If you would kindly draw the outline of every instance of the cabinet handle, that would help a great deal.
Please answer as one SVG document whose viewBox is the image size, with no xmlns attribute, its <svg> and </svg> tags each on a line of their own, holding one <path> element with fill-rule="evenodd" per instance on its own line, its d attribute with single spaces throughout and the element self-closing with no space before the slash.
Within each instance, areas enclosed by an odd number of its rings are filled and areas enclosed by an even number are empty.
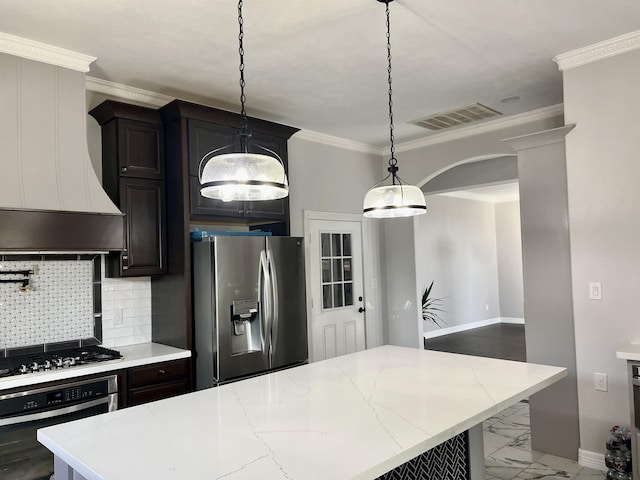
<svg viewBox="0 0 640 480">
<path fill-rule="evenodd" d="M 166 373 L 167 372 L 163 369 L 159 369 L 159 371 L 158 371 L 160 375 L 165 375 Z"/>
<path fill-rule="evenodd" d="M 121 168 L 122 173 L 128 172 L 127 171 L 127 167 L 122 167 L 122 170 Z"/>
</svg>

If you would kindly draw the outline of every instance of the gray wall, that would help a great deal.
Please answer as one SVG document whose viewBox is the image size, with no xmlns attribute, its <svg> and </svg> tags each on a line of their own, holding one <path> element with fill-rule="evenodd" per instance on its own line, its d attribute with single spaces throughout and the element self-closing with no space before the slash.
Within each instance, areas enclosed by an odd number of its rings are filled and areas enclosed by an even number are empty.
<svg viewBox="0 0 640 480">
<path fill-rule="evenodd" d="M 495 203 L 495 226 L 499 293 L 500 317 L 524 319 L 524 305 L 521 232 L 520 221 L 520 201 Z"/>
<path fill-rule="evenodd" d="M 579 444 L 578 407 L 572 297 L 569 234 L 567 215 L 567 187 L 564 137 L 571 127 L 564 127 L 506 140 L 518 153 L 520 204 L 526 328 L 525 332 L 527 360 L 531 362 L 566 367 L 569 375 L 559 382 L 530 397 L 531 443 L 533 449 L 577 461 Z"/>
<path fill-rule="evenodd" d="M 567 137 L 567 165 L 575 327 L 575 338 L 578 372 L 581 449 L 601 453 L 611 425 L 629 425 L 629 407 L 625 361 L 616 359 L 615 351 L 628 343 L 640 343 L 640 323 L 638 319 L 640 275 L 640 163 L 637 158 L 640 147 L 640 120 L 637 115 L 640 105 L 637 80 L 640 75 L 640 50 L 635 50 L 564 71 L 564 96 L 567 122 L 577 126 Z M 609 392 L 594 391 L 594 372 L 607 373 L 609 380 Z M 589 300 L 588 282 L 602 282 L 602 300 Z"/>
<path fill-rule="evenodd" d="M 414 218 L 394 218 L 390 219 L 378 220 L 384 225 L 386 253 L 386 270 L 387 282 L 386 287 L 388 311 L 388 344 L 417 348 L 422 348 L 422 322 L 420 314 L 420 303 L 417 299 L 419 288 L 416 283 L 416 268 L 414 238 Z"/>
<path fill-rule="evenodd" d="M 440 195 L 427 196 L 428 213 L 416 218 L 415 227 L 415 256 L 417 283 L 420 292 L 434 280 L 433 295 L 437 297 L 443 297 L 443 308 L 446 312 L 441 315 L 446 323 L 445 327 L 451 327 L 499 317 L 498 281 L 495 210 L 493 203 L 471 200 Z M 440 328 L 430 323 L 425 323 L 424 328 L 426 332 Z"/>
</svg>

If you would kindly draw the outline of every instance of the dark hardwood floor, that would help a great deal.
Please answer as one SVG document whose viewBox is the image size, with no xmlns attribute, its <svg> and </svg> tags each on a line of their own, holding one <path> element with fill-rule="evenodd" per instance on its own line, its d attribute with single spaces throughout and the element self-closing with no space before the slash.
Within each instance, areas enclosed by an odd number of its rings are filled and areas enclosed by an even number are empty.
<svg viewBox="0 0 640 480">
<path fill-rule="evenodd" d="M 526 362 L 526 352 L 524 330 L 524 325 L 510 324 L 497 324 L 429 339 L 425 339 L 424 344 L 425 349 L 487 357 Z"/>
</svg>

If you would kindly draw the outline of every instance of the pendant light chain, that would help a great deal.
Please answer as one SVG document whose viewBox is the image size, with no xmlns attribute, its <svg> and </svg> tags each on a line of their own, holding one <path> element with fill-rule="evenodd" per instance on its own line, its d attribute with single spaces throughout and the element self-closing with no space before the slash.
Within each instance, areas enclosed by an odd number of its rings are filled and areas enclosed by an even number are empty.
<svg viewBox="0 0 640 480">
<path fill-rule="evenodd" d="M 241 102 L 241 126 L 243 131 L 248 130 L 248 121 L 245 106 L 246 97 L 244 91 L 245 85 L 244 70 L 245 66 L 244 61 L 244 51 L 243 42 L 244 36 L 242 11 L 243 1 L 239 0 L 238 5 L 238 14 L 239 34 L 238 38 L 239 42 L 239 51 L 240 63 L 239 67 L 240 75 L 240 79 L 239 83 L 241 90 L 240 100 Z"/>
<path fill-rule="evenodd" d="M 392 58 L 391 54 L 390 31 L 390 22 L 389 1 L 386 1 L 386 25 L 387 29 L 386 36 L 387 41 L 388 79 L 389 111 L 390 129 L 390 145 L 391 157 L 389 160 L 389 165 L 393 167 L 397 165 L 397 160 L 395 157 L 394 134 L 394 129 L 392 92 L 392 66 L 391 62 Z"/>
</svg>

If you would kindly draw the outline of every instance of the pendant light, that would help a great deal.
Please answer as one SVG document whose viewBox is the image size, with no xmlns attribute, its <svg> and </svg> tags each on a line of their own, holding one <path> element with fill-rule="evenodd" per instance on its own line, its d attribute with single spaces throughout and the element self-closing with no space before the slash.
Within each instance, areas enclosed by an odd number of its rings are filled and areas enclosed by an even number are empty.
<svg viewBox="0 0 640 480">
<path fill-rule="evenodd" d="M 395 157 L 393 113 L 392 108 L 392 94 L 390 26 L 389 3 L 394 0 L 377 0 L 378 2 L 385 3 L 386 7 L 387 44 L 389 113 L 390 127 L 390 146 L 391 156 L 389 160 L 388 175 L 366 193 L 363 204 L 363 213 L 364 217 L 379 218 L 404 217 L 419 215 L 426 213 L 426 206 L 423 193 L 418 187 L 409 185 L 397 175 L 398 170 L 397 161 Z M 390 185 L 384 184 L 388 179 L 392 179 Z"/>
<path fill-rule="evenodd" d="M 201 159 L 199 167 L 200 194 L 205 197 L 225 201 L 250 201 L 271 200 L 287 197 L 289 189 L 283 161 L 277 153 L 252 141 L 252 136 L 248 126 L 248 119 L 245 107 L 244 51 L 243 42 L 244 35 L 242 9 L 243 1 L 239 0 L 238 7 L 240 74 L 241 127 L 237 135 L 240 147 L 238 152 L 223 153 L 235 146 L 232 144 L 210 151 Z"/>
</svg>

